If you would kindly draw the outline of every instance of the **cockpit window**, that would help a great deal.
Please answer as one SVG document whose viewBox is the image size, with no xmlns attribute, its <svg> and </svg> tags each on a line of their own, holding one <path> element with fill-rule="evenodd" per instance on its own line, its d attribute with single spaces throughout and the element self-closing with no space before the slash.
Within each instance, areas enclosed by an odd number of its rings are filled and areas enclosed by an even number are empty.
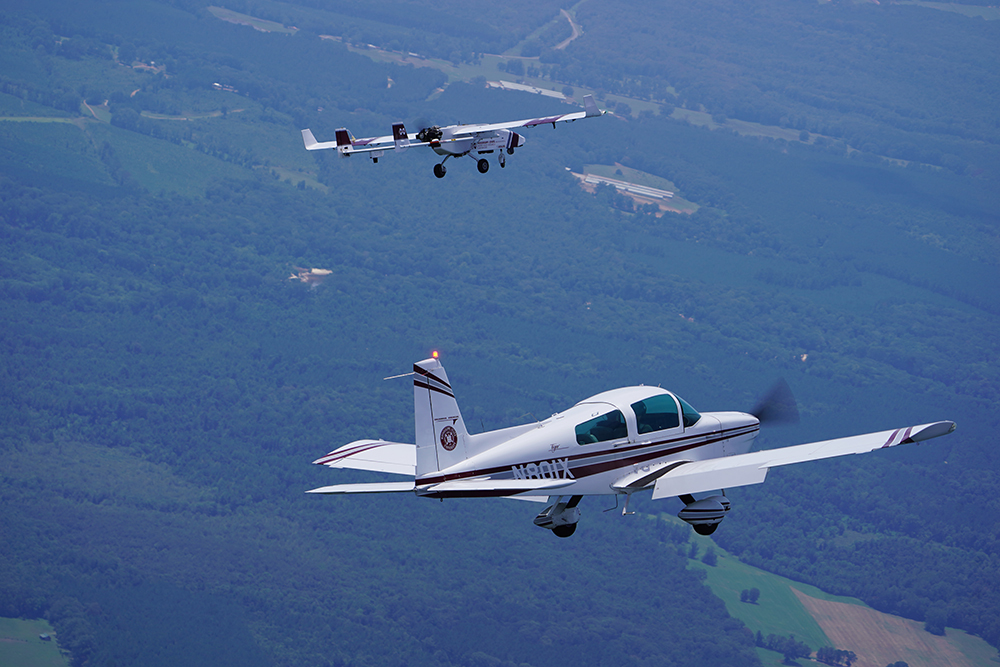
<svg viewBox="0 0 1000 667">
<path fill-rule="evenodd" d="M 631 406 L 636 416 L 637 432 L 641 434 L 678 427 L 680 423 L 677 406 L 672 396 L 668 394 L 662 394 L 635 403 Z"/>
<path fill-rule="evenodd" d="M 577 443 L 581 445 L 618 439 L 627 437 L 627 429 L 623 414 L 619 409 L 605 414 L 578 425 L 575 430 Z"/>
<path fill-rule="evenodd" d="M 689 427 L 695 425 L 700 419 L 702 415 L 681 398 L 678 395 L 677 399 L 681 405 L 683 414 L 684 427 Z"/>
</svg>

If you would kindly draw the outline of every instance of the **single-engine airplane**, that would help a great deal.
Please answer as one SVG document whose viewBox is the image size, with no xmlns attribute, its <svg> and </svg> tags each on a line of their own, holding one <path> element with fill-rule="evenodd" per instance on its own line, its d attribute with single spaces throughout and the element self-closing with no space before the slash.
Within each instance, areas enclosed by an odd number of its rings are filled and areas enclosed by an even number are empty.
<svg viewBox="0 0 1000 667">
<path fill-rule="evenodd" d="M 533 521 L 561 538 L 573 535 L 580 517 L 579 504 L 584 495 L 625 495 L 623 516 L 633 493 L 652 488 L 652 499 L 679 497 L 685 506 L 677 515 L 704 536 L 713 533 L 731 507 L 724 489 L 763 482 L 770 468 L 920 442 L 953 432 L 955 423 L 943 421 L 750 453 L 762 422 L 797 421 L 798 412 L 786 383 L 778 384 L 751 413 L 735 412 L 698 412 L 676 394 L 657 387 L 637 386 L 615 389 L 592 396 L 542 421 L 476 434 L 468 433 L 445 369 L 436 357 L 417 362 L 413 367 L 415 444 L 366 439 L 352 442 L 316 460 L 316 464 L 402 475 L 406 481 L 345 484 L 313 489 L 307 493 L 328 494 L 361 493 L 410 493 L 429 498 L 501 497 L 550 503 Z M 693 494 L 718 490 L 723 493 L 696 500 Z"/>
<path fill-rule="evenodd" d="M 500 168 L 505 167 L 506 154 L 513 155 L 514 151 L 525 144 L 525 138 L 512 130 L 550 124 L 555 128 L 556 123 L 601 116 L 608 112 L 599 109 L 591 94 L 583 97 L 585 111 L 552 116 L 489 124 L 438 126 L 427 127 L 414 134 L 407 132 L 403 123 L 392 124 L 392 135 L 359 139 L 354 138 L 346 128 L 340 128 L 335 131 L 335 141 L 318 142 L 309 128 L 301 131 L 306 150 L 336 149 L 343 158 L 359 153 L 366 153 L 376 164 L 386 151 L 403 152 L 410 147 L 427 146 L 445 159 L 435 165 L 433 170 L 436 177 L 443 178 L 446 173 L 445 162 L 452 157 L 460 157 L 476 152 L 478 172 L 487 173 L 490 163 L 482 155 L 497 152 Z"/>
</svg>

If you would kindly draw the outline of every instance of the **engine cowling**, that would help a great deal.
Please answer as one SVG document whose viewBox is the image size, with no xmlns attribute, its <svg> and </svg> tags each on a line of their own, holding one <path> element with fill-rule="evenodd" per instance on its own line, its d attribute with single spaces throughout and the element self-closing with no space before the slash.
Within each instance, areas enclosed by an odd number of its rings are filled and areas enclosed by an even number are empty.
<svg viewBox="0 0 1000 667">
<path fill-rule="evenodd" d="M 713 533 L 719 524 L 731 508 L 731 502 L 724 496 L 716 495 L 689 503 L 678 513 L 678 517 L 691 525 L 699 535 L 709 535 Z"/>
</svg>

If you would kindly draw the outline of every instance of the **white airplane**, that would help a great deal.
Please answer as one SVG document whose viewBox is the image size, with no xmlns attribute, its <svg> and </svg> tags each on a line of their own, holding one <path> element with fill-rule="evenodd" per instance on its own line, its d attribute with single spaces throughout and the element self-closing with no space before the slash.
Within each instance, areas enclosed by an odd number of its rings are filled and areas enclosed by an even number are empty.
<svg viewBox="0 0 1000 667">
<path fill-rule="evenodd" d="M 359 139 L 355 139 L 346 128 L 336 129 L 334 141 L 318 142 L 309 128 L 301 131 L 306 150 L 336 149 L 342 158 L 359 153 L 366 153 L 376 164 L 388 149 L 398 153 L 417 146 L 430 146 L 435 153 L 445 158 L 433 168 L 435 176 L 442 179 L 446 173 L 445 163 L 449 158 L 465 156 L 475 152 L 477 156 L 497 152 L 500 168 L 505 167 L 505 152 L 512 155 L 515 149 L 525 145 L 525 138 L 513 130 L 518 128 L 552 124 L 554 129 L 557 122 L 569 122 L 584 118 L 599 117 L 608 112 L 599 109 L 591 94 L 584 97 L 585 111 L 545 117 L 489 124 L 469 125 L 433 126 L 422 129 L 415 134 L 408 134 L 403 123 L 392 124 L 392 135 Z M 477 166 L 480 173 L 486 173 L 490 167 L 487 159 L 478 156 Z"/>
<path fill-rule="evenodd" d="M 770 468 L 919 442 L 951 433 L 956 424 L 945 421 L 750 453 L 762 421 L 797 420 L 797 409 L 788 389 L 774 391 L 751 414 L 740 412 L 698 412 L 676 394 L 657 387 L 641 386 L 626 387 L 597 394 L 543 421 L 475 434 L 468 433 L 444 368 L 436 357 L 414 364 L 415 444 L 366 439 L 352 442 L 316 460 L 315 464 L 401 475 L 406 481 L 345 484 L 312 489 L 315 494 L 379 493 L 410 493 L 430 498 L 502 497 L 552 503 L 534 518 L 534 523 L 563 538 L 573 534 L 580 518 L 579 504 L 584 495 L 625 495 L 623 516 L 633 493 L 652 488 L 652 499 L 679 497 L 686 506 L 677 515 L 702 535 L 712 534 L 731 507 L 723 489 L 763 482 Z M 693 494 L 721 490 L 722 494 L 696 500 Z"/>
</svg>

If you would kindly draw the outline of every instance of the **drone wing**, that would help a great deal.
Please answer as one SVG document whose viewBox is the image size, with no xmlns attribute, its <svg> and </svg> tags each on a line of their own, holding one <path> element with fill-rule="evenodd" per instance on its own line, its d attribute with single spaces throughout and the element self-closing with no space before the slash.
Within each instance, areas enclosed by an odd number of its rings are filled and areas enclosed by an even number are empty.
<svg viewBox="0 0 1000 667">
<path fill-rule="evenodd" d="M 580 119 L 601 116 L 608 112 L 599 109 L 591 94 L 584 97 L 585 111 L 559 115 L 489 124 L 467 125 L 458 126 L 453 135 L 469 135 L 492 131 L 525 127 L 534 127 L 540 125 L 552 124 L 554 128 L 556 122 L 570 122 Z"/>
<path fill-rule="evenodd" d="M 656 478 L 653 494 L 654 499 L 762 483 L 770 468 L 803 462 L 869 452 L 879 449 L 918 442 L 951 433 L 956 427 L 952 421 L 940 421 L 927 424 L 831 440 L 700 461 L 688 462 L 679 465 L 665 464 L 663 473 Z M 655 476 L 655 471 L 648 476 Z"/>
</svg>

